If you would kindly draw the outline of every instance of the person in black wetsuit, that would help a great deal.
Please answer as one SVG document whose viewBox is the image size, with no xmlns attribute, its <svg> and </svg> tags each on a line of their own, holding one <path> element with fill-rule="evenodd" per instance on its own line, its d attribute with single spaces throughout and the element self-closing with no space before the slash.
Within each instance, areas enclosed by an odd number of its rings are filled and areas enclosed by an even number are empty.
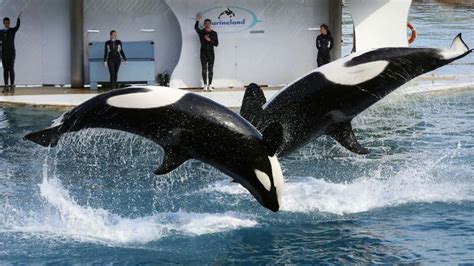
<svg viewBox="0 0 474 266">
<path fill-rule="evenodd" d="M 14 93 L 15 85 L 15 74 L 14 67 L 16 54 L 15 45 L 15 37 L 16 33 L 20 27 L 20 22 L 21 12 L 18 14 L 16 26 L 14 28 L 10 28 L 10 20 L 7 16 L 3 20 L 4 28 L 1 32 L 2 54 L 2 63 L 4 78 L 4 87 L 2 91 L 3 93 L 10 92 Z M 10 79 L 10 87 L 8 84 Z"/>
<path fill-rule="evenodd" d="M 104 54 L 104 67 L 108 67 L 110 75 L 110 84 L 112 89 L 116 89 L 117 87 L 118 74 L 121 63 L 121 59 L 123 58 L 125 64 L 128 64 L 127 59 L 124 52 L 122 42 L 117 39 L 117 33 L 114 29 L 110 33 L 110 39 L 105 43 Z"/>
<path fill-rule="evenodd" d="M 204 84 L 204 91 L 212 91 L 213 89 L 211 86 L 213 78 L 213 69 L 215 58 L 214 47 L 217 47 L 219 43 L 218 40 L 218 34 L 211 29 L 212 23 L 210 19 L 206 19 L 204 22 L 204 29 L 199 29 L 199 23 L 202 17 L 199 13 L 196 17 L 195 28 L 196 31 L 199 36 L 201 44 L 200 54 L 200 58 L 202 67 L 202 76 Z"/>
<path fill-rule="evenodd" d="M 317 37 L 316 42 L 316 46 L 318 50 L 317 62 L 318 66 L 319 67 L 326 64 L 330 62 L 330 50 L 333 48 L 334 42 L 328 27 L 326 24 L 324 24 L 320 26 L 320 30 L 321 34 Z"/>
</svg>

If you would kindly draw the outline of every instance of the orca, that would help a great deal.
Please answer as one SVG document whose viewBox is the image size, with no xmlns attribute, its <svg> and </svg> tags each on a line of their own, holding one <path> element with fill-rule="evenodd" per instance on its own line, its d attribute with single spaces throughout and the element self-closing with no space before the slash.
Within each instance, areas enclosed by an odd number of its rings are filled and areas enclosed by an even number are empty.
<svg viewBox="0 0 474 266">
<path fill-rule="evenodd" d="M 199 95 L 182 90 L 163 87 L 131 87 L 101 94 L 85 102 L 58 118 L 49 128 L 25 135 L 25 139 L 46 147 L 57 145 L 60 138 L 64 133 L 75 132 L 89 128 L 102 128 L 123 131 L 144 137 L 160 145 L 164 151 L 164 159 L 154 174 L 161 175 L 169 173 L 189 159 L 195 159 L 211 165 L 228 175 L 236 182 L 242 185 L 265 207 L 275 212 L 279 210 L 283 187 L 283 176 L 281 167 L 275 154 L 283 138 L 282 127 L 278 124 L 270 125 L 262 134 L 246 120 L 231 110 L 213 101 Z"/>
<path fill-rule="evenodd" d="M 417 76 L 429 72 L 463 57 L 472 52 L 464 42 L 460 33 L 454 39 L 449 49 L 416 48 L 381 48 L 368 51 L 355 53 L 318 68 L 279 91 L 274 97 L 267 102 L 262 90 L 257 84 L 251 84 L 247 87 L 241 108 L 240 114 L 260 130 L 264 130 L 273 123 L 280 123 L 284 129 L 284 139 L 277 152 L 278 156 L 286 156 L 297 150 L 310 141 L 324 135 L 329 135 L 348 150 L 358 154 L 367 154 L 369 151 L 360 145 L 353 131 L 351 123 L 353 118 L 393 91 Z"/>
</svg>

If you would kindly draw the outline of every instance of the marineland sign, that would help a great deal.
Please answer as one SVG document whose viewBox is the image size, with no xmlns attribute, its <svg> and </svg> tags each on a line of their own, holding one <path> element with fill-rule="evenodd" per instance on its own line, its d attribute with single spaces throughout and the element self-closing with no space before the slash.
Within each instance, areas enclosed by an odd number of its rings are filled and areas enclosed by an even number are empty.
<svg viewBox="0 0 474 266">
<path fill-rule="evenodd" d="M 203 17 L 211 19 L 213 27 L 217 32 L 222 33 L 237 33 L 247 31 L 251 32 L 255 30 L 261 31 L 263 34 L 263 30 L 262 26 L 263 20 L 259 19 L 255 12 L 246 8 L 235 6 L 221 6 L 219 7 L 214 7 L 200 12 Z"/>
</svg>

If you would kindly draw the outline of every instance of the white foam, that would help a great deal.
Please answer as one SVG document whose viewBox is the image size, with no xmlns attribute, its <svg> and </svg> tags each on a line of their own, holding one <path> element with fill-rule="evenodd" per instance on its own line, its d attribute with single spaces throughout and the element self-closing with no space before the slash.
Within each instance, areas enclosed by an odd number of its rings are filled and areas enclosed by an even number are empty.
<svg viewBox="0 0 474 266">
<path fill-rule="evenodd" d="M 249 194 L 249 193 L 244 187 L 237 183 L 232 183 L 227 180 L 221 180 L 223 181 L 218 181 L 212 184 L 211 184 L 206 188 L 202 189 L 203 192 L 215 192 L 224 194 L 235 195 L 245 195 Z"/>
<path fill-rule="evenodd" d="M 311 177 L 299 178 L 285 183 L 285 189 L 281 211 L 306 213 L 317 212 L 323 212 L 341 215 L 364 212 L 379 208 L 391 207 L 411 203 L 454 202 L 467 201 L 474 201 L 474 184 L 447 179 L 440 180 L 432 177 L 426 168 L 408 168 L 389 177 L 381 176 L 380 171 L 374 171 L 371 176 L 357 179 L 350 182 L 337 183 Z M 206 192 L 215 192 L 237 196 L 248 197 L 246 191 L 236 184 L 221 181 L 213 184 L 206 188 Z"/>
<path fill-rule="evenodd" d="M 188 235 L 192 236 L 217 233 L 256 226 L 257 222 L 249 216 L 233 212 L 217 213 L 189 213 L 182 211 L 174 213 L 161 213 L 134 219 L 122 217 L 105 210 L 81 206 L 74 201 L 58 179 L 45 179 L 40 186 L 41 196 L 45 199 L 51 210 L 32 215 L 20 222 L 16 221 L 10 221 L 10 231 L 65 237 L 80 241 L 106 243 L 111 245 L 122 244 L 130 245 L 147 243 L 174 234 Z"/>
<path fill-rule="evenodd" d="M 455 202 L 467 200 L 471 201 L 474 200 L 474 186 L 472 185 L 446 181 L 439 182 L 435 180 L 426 179 L 421 176 L 415 176 L 402 174 L 394 177 L 385 179 L 369 178 L 362 178 L 346 183 L 335 183 L 312 178 L 305 178 L 298 182 L 291 183 L 287 184 L 287 191 L 282 210 L 292 212 L 312 212 L 316 211 L 332 213 L 341 215 L 347 214 L 364 212 L 379 208 L 396 206 L 409 203 Z"/>
</svg>

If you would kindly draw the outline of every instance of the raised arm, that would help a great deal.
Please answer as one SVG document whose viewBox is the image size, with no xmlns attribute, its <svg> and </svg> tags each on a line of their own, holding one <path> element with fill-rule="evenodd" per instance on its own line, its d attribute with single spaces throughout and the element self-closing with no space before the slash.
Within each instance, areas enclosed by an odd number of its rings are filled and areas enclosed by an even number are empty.
<svg viewBox="0 0 474 266">
<path fill-rule="evenodd" d="M 195 24 L 194 28 L 197 33 L 200 34 L 199 23 L 199 21 L 196 21 Z"/>
<path fill-rule="evenodd" d="M 202 15 L 198 13 L 196 16 L 196 20 L 194 28 L 197 33 L 200 34 L 201 30 L 199 28 L 199 22 L 202 18 Z"/>
<path fill-rule="evenodd" d="M 16 24 L 14 28 L 13 29 L 16 33 L 20 28 L 20 23 L 21 25 L 20 20 L 20 18 L 21 12 L 19 16 L 18 14 L 18 18 L 16 20 Z"/>
</svg>

